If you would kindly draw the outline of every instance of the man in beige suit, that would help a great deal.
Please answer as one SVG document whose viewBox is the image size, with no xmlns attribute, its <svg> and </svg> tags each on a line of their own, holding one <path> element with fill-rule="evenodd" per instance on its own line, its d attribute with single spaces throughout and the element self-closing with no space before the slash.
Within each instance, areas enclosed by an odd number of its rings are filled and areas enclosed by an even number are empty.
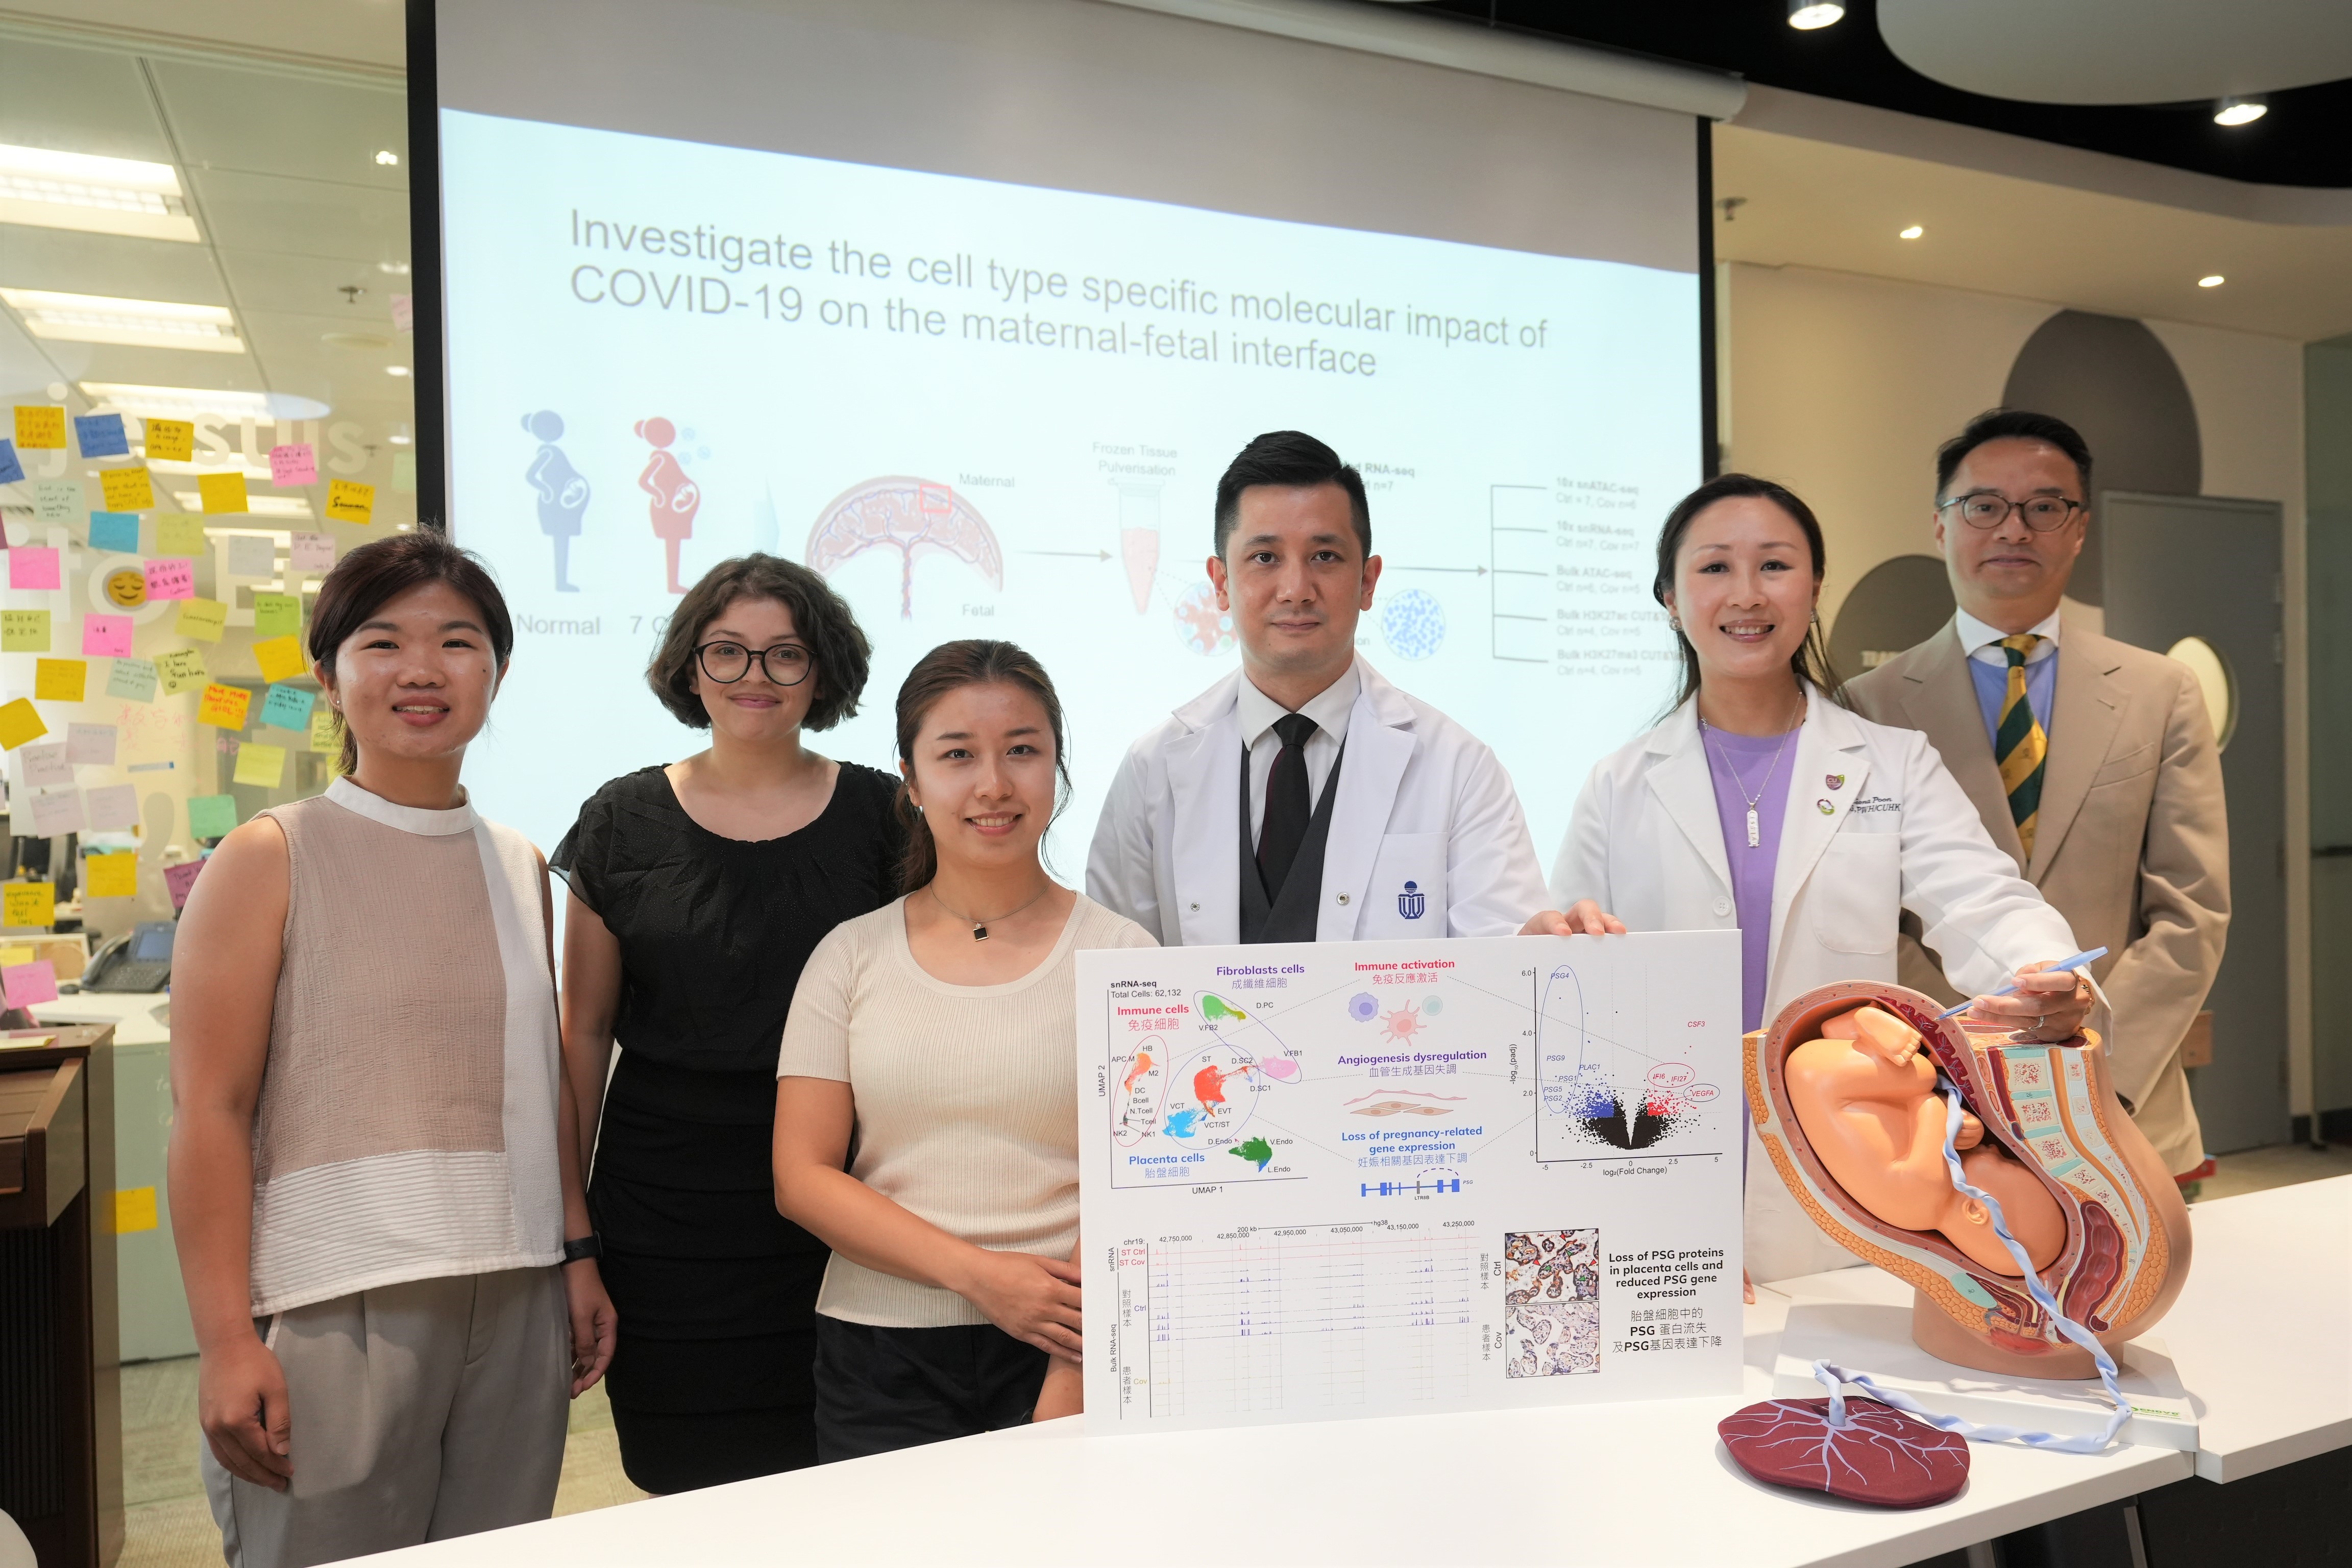
<svg viewBox="0 0 2352 1568">
<path fill-rule="evenodd" d="M 2116 1014 L 2109 1060 L 2117 1093 L 2176 1175 L 2203 1163 L 2200 1131 L 2180 1061 L 2180 1047 L 2221 963 L 2229 913 L 2227 836 L 2219 752 L 2198 680 L 2181 663 L 2063 622 L 2058 610 L 2086 531 L 2091 457 L 2080 436 L 2062 420 L 2028 412 L 1998 410 L 1980 416 L 1938 452 L 1935 535 L 1959 608 L 1934 637 L 1852 681 L 1846 692 L 1867 719 L 1924 731 L 1977 806 L 1986 828 L 2065 919 L 2084 947 L 2106 946 L 2109 955 L 2094 966 Z M 1906 914 L 1901 957 L 1904 982 L 1950 1002 L 1958 1000 Z"/>
</svg>

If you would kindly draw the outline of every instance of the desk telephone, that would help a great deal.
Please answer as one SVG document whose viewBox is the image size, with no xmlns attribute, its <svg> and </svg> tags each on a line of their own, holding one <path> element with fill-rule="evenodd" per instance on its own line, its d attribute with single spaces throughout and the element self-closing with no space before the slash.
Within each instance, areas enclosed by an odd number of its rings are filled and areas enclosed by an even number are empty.
<svg viewBox="0 0 2352 1568">
<path fill-rule="evenodd" d="M 94 955 L 80 979 L 80 989 L 85 992 L 141 994 L 161 991 L 168 985 L 175 927 L 174 921 L 140 922 L 128 936 L 113 940 Z"/>
</svg>

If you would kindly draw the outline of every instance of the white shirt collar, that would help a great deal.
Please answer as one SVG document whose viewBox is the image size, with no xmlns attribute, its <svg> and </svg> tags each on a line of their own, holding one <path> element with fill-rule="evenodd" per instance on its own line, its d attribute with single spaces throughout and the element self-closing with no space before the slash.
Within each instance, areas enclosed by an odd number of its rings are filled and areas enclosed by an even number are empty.
<svg viewBox="0 0 2352 1568">
<path fill-rule="evenodd" d="M 1297 710 L 1314 721 L 1320 731 L 1336 742 L 1344 741 L 1349 716 L 1361 685 L 1360 671 L 1353 660 L 1344 674 Z M 1245 748 L 1252 749 L 1271 731 L 1276 721 L 1290 711 L 1259 690 L 1244 673 L 1236 697 L 1236 716 Z"/>
<path fill-rule="evenodd" d="M 337 776 L 324 793 L 325 798 L 339 805 L 387 826 L 422 836 L 440 837 L 472 831 L 478 820 L 469 801 L 453 809 L 440 810 L 405 806 L 385 800 L 352 782 L 348 776 Z"/>
<path fill-rule="evenodd" d="M 1986 663 L 2007 664 L 2006 655 L 1997 645 L 2009 634 L 1984 623 L 1962 608 L 1956 610 L 1956 627 L 1966 656 Z M 2031 653 L 2026 662 L 2035 663 L 2056 653 L 2062 628 L 2062 613 L 2054 609 L 2052 614 L 2029 630 L 2044 639 Z"/>
</svg>

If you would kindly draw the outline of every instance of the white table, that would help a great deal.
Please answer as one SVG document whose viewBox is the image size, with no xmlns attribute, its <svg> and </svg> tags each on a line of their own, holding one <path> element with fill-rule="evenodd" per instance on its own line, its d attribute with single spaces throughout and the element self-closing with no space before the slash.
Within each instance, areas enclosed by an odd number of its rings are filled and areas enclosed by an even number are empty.
<svg viewBox="0 0 2352 1568">
<path fill-rule="evenodd" d="M 1586 1408 L 1411 1417 L 1088 1439 L 1075 1419 L 630 1505 L 387 1555 L 434 1568 L 539 1563 L 638 1568 L 643 1563 L 1199 1563 L 1205 1558 L 1266 1563 L 1533 1563 L 1892 1568 L 2198 1475 L 2226 1481 L 2352 1442 L 2352 1176 L 2195 1205 L 2192 1280 L 2159 1330 L 2204 1411 L 2198 1455 L 2133 1447 L 2086 1458 L 1979 1444 L 1967 1491 L 1936 1509 L 1895 1512 L 1759 1486 L 1733 1468 L 1715 1436 L 1715 1423 L 1739 1405 L 1768 1396 L 1780 1329 L 1792 1300 L 1880 1300 L 1885 1277 L 1856 1269 L 1780 1283 L 1747 1311 L 1745 1397 Z"/>
</svg>

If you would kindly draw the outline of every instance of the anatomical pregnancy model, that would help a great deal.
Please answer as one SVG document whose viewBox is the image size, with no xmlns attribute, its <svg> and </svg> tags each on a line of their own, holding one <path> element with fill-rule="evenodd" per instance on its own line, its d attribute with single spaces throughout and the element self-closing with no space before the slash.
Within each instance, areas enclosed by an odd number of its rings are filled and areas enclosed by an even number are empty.
<svg viewBox="0 0 2352 1568">
<path fill-rule="evenodd" d="M 2186 1209 L 2166 1167 L 2116 1100 L 2101 1040 L 2088 1031 L 2055 1046 L 1944 1019 L 1933 1000 L 1898 986 L 1848 982 L 1807 993 L 1747 1042 L 1745 1088 L 1760 1140 L 1776 1171 L 1813 1220 L 1843 1246 L 1916 1286 L 1913 1336 L 1932 1355 L 1973 1368 L 2035 1378 L 2089 1378 L 2094 1357 L 2063 1332 L 2041 1296 L 2110 1349 L 2147 1330 L 2167 1311 L 2184 1282 L 2190 1252 Z M 1986 1202 L 1956 1187 L 1944 1152 L 1949 1095 L 1956 1092 L 1963 1110 L 1955 1144 L 1966 1184 L 1993 1200 L 2034 1270 L 2030 1283 L 1995 1232 Z"/>
</svg>

